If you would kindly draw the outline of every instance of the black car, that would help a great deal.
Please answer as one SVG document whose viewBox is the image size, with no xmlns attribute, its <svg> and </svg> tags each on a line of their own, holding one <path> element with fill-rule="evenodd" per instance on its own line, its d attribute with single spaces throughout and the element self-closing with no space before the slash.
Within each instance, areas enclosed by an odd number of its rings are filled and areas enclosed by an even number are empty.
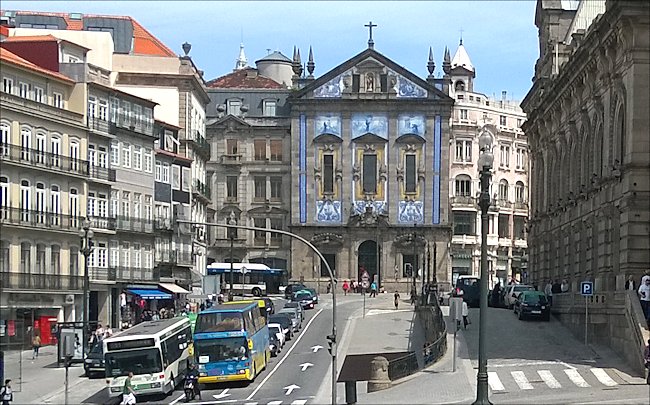
<svg viewBox="0 0 650 405">
<path fill-rule="evenodd" d="M 285 299 L 290 300 L 292 297 L 294 292 L 306 288 L 305 284 L 299 283 L 291 283 L 287 285 L 285 289 L 284 294 Z"/>
<path fill-rule="evenodd" d="M 261 299 L 263 299 L 265 303 L 265 307 L 267 312 L 267 315 L 270 315 L 275 313 L 275 307 L 273 302 L 274 301 L 267 297 L 265 297 Z"/>
<path fill-rule="evenodd" d="M 514 313 L 518 315 L 518 319 L 522 320 L 529 317 L 537 317 L 542 319 L 545 321 L 550 321 L 550 307 L 546 296 L 543 292 L 533 291 L 524 291 L 519 294 L 513 306 Z"/>
<path fill-rule="evenodd" d="M 268 317 L 268 323 L 277 323 L 281 325 L 283 330 L 289 330 L 285 334 L 287 342 L 294 336 L 292 322 L 290 316 L 287 314 L 274 314 Z"/>
<path fill-rule="evenodd" d="M 275 333 L 269 333 L 269 345 L 271 353 L 271 356 L 276 357 L 281 350 L 280 345 L 280 343 Z"/>
<path fill-rule="evenodd" d="M 90 378 L 94 375 L 101 376 L 103 377 L 105 374 L 105 368 L 103 348 L 103 345 L 100 341 L 93 346 L 88 354 L 85 359 L 84 364 L 85 375 Z"/>
<path fill-rule="evenodd" d="M 313 309 L 315 304 L 314 303 L 312 294 L 306 290 L 300 290 L 293 294 L 292 302 L 299 303 L 303 309 Z"/>
</svg>

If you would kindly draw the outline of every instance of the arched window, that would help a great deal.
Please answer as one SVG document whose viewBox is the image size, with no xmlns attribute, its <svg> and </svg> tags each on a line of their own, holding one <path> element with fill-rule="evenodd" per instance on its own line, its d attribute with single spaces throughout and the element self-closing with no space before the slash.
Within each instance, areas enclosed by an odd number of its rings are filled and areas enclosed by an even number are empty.
<svg viewBox="0 0 650 405">
<path fill-rule="evenodd" d="M 508 201 L 509 199 L 509 188 L 508 181 L 504 179 L 501 179 L 499 183 L 499 192 L 498 196 L 499 200 L 504 201 Z"/>
<path fill-rule="evenodd" d="M 27 274 L 31 273 L 31 244 L 28 242 L 22 242 L 21 245 L 21 268 L 20 266 L 21 273 L 25 273 Z"/>
<path fill-rule="evenodd" d="M 456 91 L 465 91 L 465 85 L 464 81 L 460 80 L 456 81 L 456 82 L 454 87 Z"/>
<path fill-rule="evenodd" d="M 47 148 L 47 136 L 45 132 L 41 130 L 38 130 L 35 135 L 35 139 L 36 143 L 35 142 L 34 161 L 40 164 L 45 164 L 45 159 Z"/>
<path fill-rule="evenodd" d="M 77 190 L 75 188 L 71 188 L 69 192 L 69 215 L 71 219 L 71 225 L 74 229 L 80 226 L 79 218 L 79 198 Z"/>
<path fill-rule="evenodd" d="M 60 136 L 55 134 L 51 137 L 50 146 L 51 159 L 51 163 L 53 167 L 60 167 L 60 160 L 59 156 L 61 155 L 61 140 Z"/>
<path fill-rule="evenodd" d="M 61 217 L 60 218 L 61 210 L 60 193 L 60 189 L 58 185 L 52 185 L 50 191 L 50 202 L 49 211 L 51 214 L 51 221 L 52 225 L 58 226 L 60 225 Z"/>
<path fill-rule="evenodd" d="M 20 192 L 21 190 L 20 199 L 21 221 L 29 221 L 31 206 L 32 206 L 31 201 L 31 191 L 30 184 L 28 180 L 21 180 Z"/>
<path fill-rule="evenodd" d="M 57 275 L 61 273 L 60 258 L 60 246 L 58 245 L 52 245 L 51 247 L 50 270 L 51 273 Z"/>
<path fill-rule="evenodd" d="M 519 181 L 517 181 L 515 185 L 515 202 L 518 203 L 524 203 L 525 201 L 525 187 L 523 182 Z"/>
<path fill-rule="evenodd" d="M 618 137 L 618 150 L 616 155 L 619 162 L 619 164 L 623 164 L 626 152 L 626 137 L 625 130 L 626 132 L 625 119 L 625 105 L 621 104 L 618 109 L 616 125 L 615 129 Z"/>
<path fill-rule="evenodd" d="M 36 273 L 41 274 L 45 274 L 46 272 L 46 246 L 43 244 L 38 243 L 36 249 Z"/>
<path fill-rule="evenodd" d="M 0 123 L 0 156 L 9 156 L 10 151 L 11 137 L 11 127 L 9 123 L 4 121 Z"/>
<path fill-rule="evenodd" d="M 0 271 L 6 273 L 10 271 L 10 243 L 4 240 L 0 240 Z"/>
<path fill-rule="evenodd" d="M 21 160 L 30 160 L 31 138 L 32 133 L 31 128 L 27 127 L 23 127 L 21 130 Z"/>
<path fill-rule="evenodd" d="M 471 178 L 467 175 L 458 175 L 455 179 L 455 196 L 462 197 L 472 197 L 471 182 Z"/>
<path fill-rule="evenodd" d="M 46 217 L 45 213 L 46 209 L 46 198 L 45 187 L 43 183 L 40 182 L 36 184 L 35 197 L 35 202 L 34 209 L 36 212 L 36 222 L 40 224 L 44 224 Z"/>
<path fill-rule="evenodd" d="M 8 213 L 10 205 L 10 201 L 9 199 L 10 195 L 9 188 L 9 182 L 7 176 L 0 176 L 0 219 L 8 219 Z"/>
</svg>

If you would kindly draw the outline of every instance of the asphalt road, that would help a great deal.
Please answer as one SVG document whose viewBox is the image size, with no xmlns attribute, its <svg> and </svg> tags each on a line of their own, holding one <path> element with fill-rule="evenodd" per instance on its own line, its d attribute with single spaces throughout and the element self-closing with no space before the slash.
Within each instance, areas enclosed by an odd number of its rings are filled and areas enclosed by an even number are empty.
<svg viewBox="0 0 650 405">
<path fill-rule="evenodd" d="M 328 372 L 331 361 L 326 336 L 331 333 L 332 306 L 330 296 L 323 295 L 319 304 L 312 310 L 307 310 L 301 331 L 287 342 L 279 355 L 272 358 L 266 369 L 260 373 L 253 383 L 224 383 L 205 385 L 202 390 L 202 399 L 190 402 L 203 405 L 214 404 L 263 404 L 278 405 L 283 404 L 302 405 L 311 403 L 325 379 L 331 378 Z M 343 338 L 342 333 L 351 314 L 361 306 L 357 299 L 356 301 L 338 302 L 337 328 L 340 342 Z M 138 398 L 138 404 L 184 404 L 184 395 L 180 386 L 168 397 L 148 397 Z M 119 400 L 109 400 L 103 389 L 83 401 L 84 403 L 119 404 Z M 285 300 L 275 301 L 276 311 L 282 308 Z"/>
</svg>

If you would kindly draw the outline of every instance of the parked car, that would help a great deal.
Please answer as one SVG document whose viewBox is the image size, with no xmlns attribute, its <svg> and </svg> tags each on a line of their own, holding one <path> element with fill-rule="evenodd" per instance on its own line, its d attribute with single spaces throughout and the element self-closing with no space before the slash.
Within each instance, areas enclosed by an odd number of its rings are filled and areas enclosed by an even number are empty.
<svg viewBox="0 0 650 405">
<path fill-rule="evenodd" d="M 275 334 L 277 337 L 279 341 L 281 349 L 283 347 L 284 347 L 286 341 L 286 337 L 285 337 L 287 330 L 284 329 L 281 324 L 277 323 L 270 323 L 266 326 L 268 326 L 269 332 L 271 334 Z"/>
<path fill-rule="evenodd" d="M 526 291 L 533 291 L 535 290 L 533 286 L 524 284 L 513 284 L 508 286 L 507 292 L 504 297 L 504 304 L 508 309 L 512 309 L 517 298 L 520 293 Z"/>
<path fill-rule="evenodd" d="M 313 300 L 314 304 L 318 304 L 319 302 L 319 295 L 315 288 L 304 288 L 304 290 L 309 291 L 312 295 Z"/>
<path fill-rule="evenodd" d="M 315 304 L 314 303 L 312 294 L 307 290 L 300 290 L 295 292 L 292 298 L 292 302 L 299 303 L 303 309 L 313 309 Z"/>
<path fill-rule="evenodd" d="M 295 301 L 286 302 L 283 308 L 293 308 L 297 309 L 300 315 L 300 318 L 301 324 L 304 320 L 304 311 L 303 307 L 300 303 L 300 302 Z"/>
<path fill-rule="evenodd" d="M 545 293 L 532 290 L 534 291 L 524 291 L 520 293 L 514 303 L 513 312 L 517 315 L 519 320 L 522 320 L 529 317 L 538 317 L 546 321 L 550 321 L 550 307 Z"/>
<path fill-rule="evenodd" d="M 105 368 L 103 346 L 102 342 L 97 342 L 91 349 L 84 361 L 84 365 L 85 375 L 90 378 L 95 375 L 104 377 L 105 373 Z"/>
<path fill-rule="evenodd" d="M 476 307 L 480 306 L 480 279 L 475 276 L 462 275 L 458 277 L 456 282 L 456 286 L 452 293 L 452 296 L 457 297 L 462 296 L 464 301 L 468 304 L 469 307 Z"/>
<path fill-rule="evenodd" d="M 294 333 L 299 331 L 301 327 L 301 316 L 299 312 L 298 308 L 292 307 L 284 307 L 277 313 L 280 314 L 288 314 L 292 322 L 292 326 Z"/>
<path fill-rule="evenodd" d="M 284 291 L 284 295 L 285 299 L 290 300 L 292 296 L 293 292 L 306 288 L 305 284 L 299 283 L 290 283 L 285 287 Z"/>
<path fill-rule="evenodd" d="M 285 341 L 291 340 L 294 334 L 293 329 L 293 323 L 289 314 L 285 313 L 279 314 L 281 313 L 277 313 L 270 316 L 268 320 L 269 324 L 280 324 L 285 335 Z"/>
<path fill-rule="evenodd" d="M 271 354 L 272 357 L 276 357 L 281 350 L 281 346 L 279 341 L 277 337 L 274 333 L 270 333 L 269 338 L 269 347 Z"/>
</svg>

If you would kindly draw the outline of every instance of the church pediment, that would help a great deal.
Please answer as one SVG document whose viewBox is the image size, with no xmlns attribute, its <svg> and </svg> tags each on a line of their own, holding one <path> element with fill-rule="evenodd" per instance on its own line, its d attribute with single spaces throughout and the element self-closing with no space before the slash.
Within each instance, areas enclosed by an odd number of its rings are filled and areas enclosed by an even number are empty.
<svg viewBox="0 0 650 405">
<path fill-rule="evenodd" d="M 313 141 L 315 143 L 324 143 L 328 144 L 335 143 L 342 143 L 343 141 L 341 137 L 339 136 L 328 133 L 323 133 L 316 136 Z"/>
<path fill-rule="evenodd" d="M 328 72 L 300 90 L 293 93 L 292 98 L 303 98 L 332 99 L 343 98 L 347 95 L 358 94 L 390 94 L 399 99 L 425 98 L 430 99 L 451 100 L 448 96 L 434 86 L 371 48 L 369 48 Z"/>
<path fill-rule="evenodd" d="M 284 215 L 288 212 L 287 211 L 276 207 L 265 206 L 261 206 L 259 207 L 253 208 L 247 211 L 247 214 L 252 215 Z"/>
<path fill-rule="evenodd" d="M 210 123 L 207 123 L 206 127 L 212 129 L 224 130 L 229 131 L 234 131 L 245 128 L 247 129 L 251 127 L 249 123 L 242 119 L 238 117 L 231 115 L 227 115 Z"/>
</svg>

